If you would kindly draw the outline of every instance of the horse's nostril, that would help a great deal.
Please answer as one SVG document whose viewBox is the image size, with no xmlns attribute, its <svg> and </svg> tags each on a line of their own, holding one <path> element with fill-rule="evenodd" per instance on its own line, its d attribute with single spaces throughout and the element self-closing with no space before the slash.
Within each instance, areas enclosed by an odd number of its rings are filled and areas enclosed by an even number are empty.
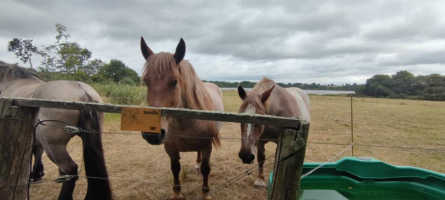
<svg viewBox="0 0 445 200">
<path fill-rule="evenodd" d="M 242 163 L 249 164 L 253 163 L 254 159 L 255 159 L 255 155 L 254 155 L 250 153 L 243 153 L 239 152 L 239 154 L 238 154 L 240 159 L 244 162 Z"/>
<path fill-rule="evenodd" d="M 161 129 L 161 133 L 159 134 L 164 135 L 165 135 L 165 129 Z"/>
</svg>

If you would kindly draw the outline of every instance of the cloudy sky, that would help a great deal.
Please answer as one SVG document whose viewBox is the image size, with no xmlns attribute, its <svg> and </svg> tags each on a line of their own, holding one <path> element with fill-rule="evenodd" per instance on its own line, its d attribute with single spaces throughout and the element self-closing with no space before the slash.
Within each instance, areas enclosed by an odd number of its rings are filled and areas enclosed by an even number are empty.
<svg viewBox="0 0 445 200">
<path fill-rule="evenodd" d="M 96 1 L 84 0 L 70 1 L 48 0 L 2 0 L 0 16 L 0 60 L 13 63 L 21 61 L 12 53 L 7 51 L 7 42 L 13 38 L 32 39 L 36 45 L 48 45 L 55 41 L 55 24 L 60 23 L 66 26 L 72 40 L 93 52 L 93 56 L 107 62 L 113 58 L 119 59 L 141 74 L 144 62 L 139 45 L 141 35 L 154 52 L 174 52 L 180 37 L 184 38 L 187 45 L 186 59 L 192 63 L 201 79 L 233 81 L 247 80 L 258 81 L 261 77 L 266 76 L 280 82 L 320 83 L 324 84 L 365 83 L 366 79 L 375 74 L 392 74 L 401 70 L 408 70 L 416 75 L 436 73 L 445 74 L 445 0 L 412 0 L 402 1 L 386 0 L 370 1 L 344 0 L 340 1 L 320 0 L 303 1 L 289 0 L 262 1 L 258 0 L 222 1 L 188 0 L 178 1 L 106 0 Z"/>
</svg>

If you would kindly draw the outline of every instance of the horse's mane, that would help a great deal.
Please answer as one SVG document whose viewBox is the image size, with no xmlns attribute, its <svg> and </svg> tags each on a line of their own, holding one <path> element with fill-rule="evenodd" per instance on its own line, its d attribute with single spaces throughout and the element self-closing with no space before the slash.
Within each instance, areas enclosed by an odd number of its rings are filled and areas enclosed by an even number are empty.
<svg viewBox="0 0 445 200">
<path fill-rule="evenodd" d="M 179 68 L 175 67 L 177 66 L 174 59 L 173 54 L 162 52 L 161 53 L 155 54 L 150 55 L 147 59 L 142 77 L 143 79 L 147 75 L 156 79 L 160 79 L 161 78 L 168 75 L 172 75 L 176 77 L 180 77 L 179 83 L 181 87 L 182 99 L 188 105 L 184 105 L 185 108 L 193 109 L 206 110 L 213 110 L 213 104 L 211 99 L 208 93 L 206 88 L 203 83 L 196 74 L 193 67 L 187 60 L 180 61 Z"/>
<path fill-rule="evenodd" d="M 274 86 L 277 86 L 277 84 L 272 80 L 266 77 L 262 77 L 264 78 L 254 86 L 252 90 L 256 91 L 260 94 Z"/>
<path fill-rule="evenodd" d="M 36 74 L 35 73 L 30 71 L 25 68 L 21 67 L 16 64 L 8 64 L 2 61 L 0 61 L 0 81 L 1 81 L 5 78 L 7 78 L 9 80 L 14 80 L 18 78 L 26 78 L 35 77 L 39 79 L 41 78 Z"/>
</svg>

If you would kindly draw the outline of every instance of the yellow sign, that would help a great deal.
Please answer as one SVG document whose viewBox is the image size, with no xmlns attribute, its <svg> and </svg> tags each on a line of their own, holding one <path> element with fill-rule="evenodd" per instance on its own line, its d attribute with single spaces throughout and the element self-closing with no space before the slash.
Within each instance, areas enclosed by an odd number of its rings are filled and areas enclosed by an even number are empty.
<svg viewBox="0 0 445 200">
<path fill-rule="evenodd" d="M 137 131 L 155 133 L 160 133 L 161 123 L 161 109 L 138 108 L 130 107 L 123 107 L 121 113 L 121 130 Z"/>
</svg>

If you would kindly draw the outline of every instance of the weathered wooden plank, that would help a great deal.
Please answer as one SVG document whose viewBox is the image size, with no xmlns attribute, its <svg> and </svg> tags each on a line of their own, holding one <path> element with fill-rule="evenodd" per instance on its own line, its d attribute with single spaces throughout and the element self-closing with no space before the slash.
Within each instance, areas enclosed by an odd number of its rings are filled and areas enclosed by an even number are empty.
<svg viewBox="0 0 445 200">
<path fill-rule="evenodd" d="M 256 124 L 273 125 L 285 127 L 295 128 L 299 126 L 301 120 L 294 118 L 288 118 L 266 115 L 254 115 L 248 114 L 228 113 L 211 111 L 193 110 L 173 108 L 162 108 L 162 117 L 189 118 L 205 120 L 224 121 L 228 122 L 249 123 Z M 153 107 L 131 106 L 126 105 L 104 104 L 93 103 L 77 102 L 71 102 L 36 99 L 32 99 L 14 98 L 13 101 L 14 105 L 21 106 L 54 108 L 76 110 L 89 110 L 101 112 L 116 113 L 120 113 L 123 107 L 155 108 Z"/>
<path fill-rule="evenodd" d="M 9 100 L 0 99 L 0 162 L 0 195 L 1 199 L 9 200 L 12 199 L 26 199 L 28 195 L 28 186 L 33 136 L 32 132 L 37 108 L 12 106 Z"/>
<path fill-rule="evenodd" d="M 301 174 L 304 161 L 307 140 L 308 136 L 309 128 L 309 124 L 305 123 L 301 127 L 302 131 L 297 134 L 297 131 L 292 129 L 285 129 L 281 135 L 279 136 L 276 154 L 276 161 L 282 160 L 292 154 L 293 152 L 298 151 L 295 155 L 292 156 L 287 159 L 280 162 L 276 162 L 274 168 L 273 183 L 270 199 L 275 200 L 297 200 L 299 197 L 299 191 L 301 179 Z M 296 141 L 298 134 L 300 134 L 299 138 L 300 142 Z"/>
</svg>

